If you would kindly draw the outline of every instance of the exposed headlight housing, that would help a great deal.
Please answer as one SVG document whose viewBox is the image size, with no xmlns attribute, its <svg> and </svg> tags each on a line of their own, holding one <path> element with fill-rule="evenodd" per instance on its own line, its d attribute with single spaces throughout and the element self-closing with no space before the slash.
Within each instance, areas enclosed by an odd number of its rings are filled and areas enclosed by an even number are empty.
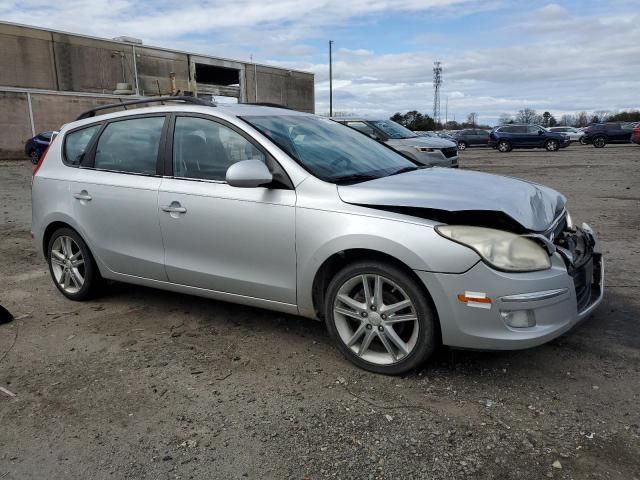
<svg viewBox="0 0 640 480">
<path fill-rule="evenodd" d="M 436 149 L 435 148 L 425 147 L 420 147 L 416 146 L 415 149 L 420 152 L 426 152 L 430 153 L 436 151 Z"/>
<path fill-rule="evenodd" d="M 529 272 L 550 269 L 551 261 L 547 252 L 537 243 L 531 239 L 508 232 L 483 227 L 454 225 L 439 225 L 434 228 L 441 236 L 468 247 L 476 251 L 484 261 L 495 269 L 514 272 Z"/>
</svg>

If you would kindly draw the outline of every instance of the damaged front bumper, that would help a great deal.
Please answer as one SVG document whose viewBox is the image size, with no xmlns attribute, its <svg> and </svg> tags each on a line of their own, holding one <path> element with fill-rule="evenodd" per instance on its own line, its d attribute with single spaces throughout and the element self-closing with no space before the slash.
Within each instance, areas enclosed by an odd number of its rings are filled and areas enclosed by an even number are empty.
<svg viewBox="0 0 640 480">
<path fill-rule="evenodd" d="M 557 251 L 551 256 L 552 264 L 550 269 L 536 272 L 512 273 L 494 270 L 483 262 L 479 262 L 464 274 L 451 274 L 416 271 L 433 298 L 440 322 L 443 344 L 461 348 L 499 350 L 528 348 L 542 344 L 564 333 L 591 314 L 601 302 L 604 294 L 604 262 L 598 240 L 587 224 L 572 232 L 566 232 L 557 241 Z"/>
</svg>

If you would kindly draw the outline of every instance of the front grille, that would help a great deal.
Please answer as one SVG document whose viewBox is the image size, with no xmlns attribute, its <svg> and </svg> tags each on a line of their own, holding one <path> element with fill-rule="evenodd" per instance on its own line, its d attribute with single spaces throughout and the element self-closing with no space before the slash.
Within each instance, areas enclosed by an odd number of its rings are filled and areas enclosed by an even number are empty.
<svg viewBox="0 0 640 480">
<path fill-rule="evenodd" d="M 442 152 L 446 158 L 450 158 L 456 156 L 457 156 L 457 147 L 449 147 L 441 149 Z"/>
</svg>

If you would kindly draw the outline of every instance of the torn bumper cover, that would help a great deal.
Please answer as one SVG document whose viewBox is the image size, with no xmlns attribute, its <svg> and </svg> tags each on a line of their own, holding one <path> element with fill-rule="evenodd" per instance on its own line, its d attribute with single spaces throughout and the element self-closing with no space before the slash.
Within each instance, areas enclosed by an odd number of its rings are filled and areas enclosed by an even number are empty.
<svg viewBox="0 0 640 480">
<path fill-rule="evenodd" d="M 604 290 L 604 263 L 598 240 L 589 226 L 585 224 L 580 228 L 562 231 L 553 241 L 557 248 L 551 257 L 552 265 L 550 269 L 536 272 L 512 273 L 494 270 L 483 262 L 479 262 L 464 274 L 450 274 L 415 271 L 432 295 L 440 319 L 443 343 L 453 347 L 496 350 L 528 348 L 542 344 L 566 332 L 590 314 L 602 301 Z"/>
</svg>

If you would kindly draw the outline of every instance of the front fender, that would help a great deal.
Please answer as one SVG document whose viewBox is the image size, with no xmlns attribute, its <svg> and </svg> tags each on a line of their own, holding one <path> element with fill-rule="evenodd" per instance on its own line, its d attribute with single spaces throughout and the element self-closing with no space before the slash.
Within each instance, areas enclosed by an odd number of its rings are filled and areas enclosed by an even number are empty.
<svg viewBox="0 0 640 480">
<path fill-rule="evenodd" d="M 315 277 L 323 263 L 332 256 L 343 251 L 353 249 L 364 249 L 389 255 L 413 270 L 453 273 L 461 273 L 472 267 L 480 258 L 470 249 L 446 239 L 437 234 L 432 226 L 400 220 L 342 212 L 299 209 L 297 215 L 296 235 L 297 257 L 297 300 L 300 313 L 306 316 L 314 316 L 312 290 Z"/>
</svg>

